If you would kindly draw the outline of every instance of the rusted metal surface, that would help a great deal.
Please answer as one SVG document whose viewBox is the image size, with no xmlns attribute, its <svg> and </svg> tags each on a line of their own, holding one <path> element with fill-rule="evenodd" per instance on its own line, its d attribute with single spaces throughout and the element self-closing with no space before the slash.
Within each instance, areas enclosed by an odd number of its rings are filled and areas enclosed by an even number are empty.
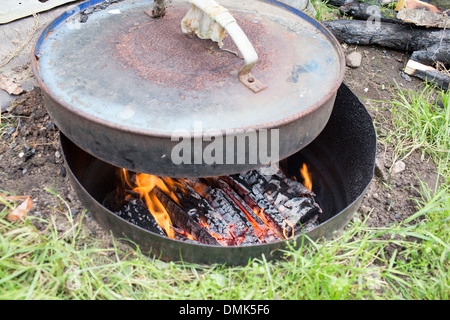
<svg viewBox="0 0 450 320">
<path fill-rule="evenodd" d="M 263 130 L 279 129 L 279 157 L 284 158 L 306 146 L 321 132 L 329 118 L 337 91 L 342 81 L 345 68 L 344 57 L 338 42 L 321 24 L 304 14 L 272 0 L 239 2 L 224 0 L 220 3 L 228 8 L 252 42 L 260 59 L 251 72 L 268 86 L 256 95 L 242 85 L 236 77 L 243 61 L 233 53 L 233 42 L 225 37 L 223 51 L 212 41 L 186 38 L 181 32 L 180 20 L 189 6 L 180 0 L 175 0 L 162 19 L 153 19 L 143 12 L 153 5 L 152 1 L 142 0 L 135 2 L 112 3 L 107 9 L 93 12 L 79 28 L 68 28 L 74 16 L 62 15 L 44 30 L 33 51 L 33 71 L 43 91 L 49 112 L 64 134 L 86 151 L 105 161 L 130 170 L 171 177 L 204 177 L 236 173 L 260 167 L 263 163 L 225 164 L 174 164 L 170 157 L 171 152 L 178 142 L 171 140 L 175 131 L 188 132 L 194 144 L 201 145 L 203 150 L 209 145 L 208 136 L 212 130 L 225 138 L 240 138 L 246 136 L 246 130 L 255 130 L 259 138 Z M 97 0 L 80 4 L 82 10 L 89 8 Z M 120 14 L 108 14 L 112 9 L 120 9 Z M 195 123 L 202 123 L 201 131 L 195 130 Z"/>
<path fill-rule="evenodd" d="M 180 22 L 186 12 L 186 8 L 170 8 L 165 18 L 155 21 L 149 20 L 138 26 L 124 31 L 123 34 L 112 40 L 115 51 L 114 57 L 118 63 L 122 64 L 133 73 L 146 80 L 166 86 L 187 91 L 186 97 L 192 90 L 202 90 L 207 89 L 215 83 L 226 82 L 231 85 L 236 80 L 229 74 L 238 71 L 243 60 L 239 55 L 239 51 L 230 37 L 226 37 L 223 41 L 224 46 L 221 50 L 214 41 L 201 39 L 197 37 L 187 38 L 180 30 Z M 240 19 L 239 15 L 237 19 L 253 42 L 261 57 L 256 69 L 261 72 L 267 71 L 280 57 L 280 49 L 275 45 L 279 43 L 275 37 L 268 36 L 266 30 L 257 24 L 245 19 Z"/>
<path fill-rule="evenodd" d="M 229 11 L 214 0 L 184 0 L 192 5 L 183 19 L 181 23 L 183 33 L 191 37 L 195 34 L 202 39 L 210 39 L 218 43 L 219 48 L 223 48 L 223 39 L 227 34 L 231 38 L 238 49 L 244 60 L 244 65 L 238 73 L 239 80 L 247 87 L 255 93 L 261 92 L 267 86 L 257 79 L 251 72 L 253 67 L 258 61 L 258 56 L 250 41 Z"/>
</svg>

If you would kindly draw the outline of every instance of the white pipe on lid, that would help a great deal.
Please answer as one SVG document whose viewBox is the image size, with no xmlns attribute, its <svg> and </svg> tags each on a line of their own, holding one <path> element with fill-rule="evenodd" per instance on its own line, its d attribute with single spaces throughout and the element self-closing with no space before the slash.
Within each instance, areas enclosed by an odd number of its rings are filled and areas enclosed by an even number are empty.
<svg viewBox="0 0 450 320">
<path fill-rule="evenodd" d="M 243 31 L 239 26 L 234 18 L 227 9 L 221 6 L 215 0 L 184 0 L 191 4 L 191 8 L 183 19 L 181 23 L 182 30 L 184 34 L 191 35 L 194 33 L 202 39 L 209 39 L 218 42 L 220 48 L 223 46 L 222 41 L 225 36 L 225 29 L 236 45 L 244 60 L 245 64 L 239 72 L 239 79 L 254 92 L 258 92 L 264 89 L 264 85 L 253 77 L 250 72 L 258 60 L 258 56 L 250 41 Z"/>
</svg>

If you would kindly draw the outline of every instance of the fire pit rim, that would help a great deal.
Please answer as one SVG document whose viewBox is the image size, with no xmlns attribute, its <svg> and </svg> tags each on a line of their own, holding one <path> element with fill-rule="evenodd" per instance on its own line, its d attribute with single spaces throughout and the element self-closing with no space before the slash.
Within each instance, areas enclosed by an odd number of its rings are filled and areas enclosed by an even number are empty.
<svg viewBox="0 0 450 320">
<path fill-rule="evenodd" d="M 326 238 L 330 236 L 335 232 L 345 227 L 363 200 L 363 196 L 367 191 L 374 176 L 376 149 L 376 133 L 374 124 L 368 112 L 360 101 L 343 82 L 341 86 L 343 93 L 351 94 L 350 100 L 343 101 L 348 104 L 359 103 L 363 116 L 370 120 L 370 124 L 364 129 L 369 130 L 374 139 L 374 149 L 370 149 L 371 153 L 370 158 L 370 166 L 366 166 L 364 176 L 364 185 L 352 201 L 348 201 L 345 207 L 340 209 L 336 214 L 321 223 L 313 229 L 307 232 L 303 232 L 292 238 L 263 244 L 252 244 L 240 246 L 225 246 L 211 245 L 199 243 L 187 242 L 162 236 L 141 227 L 122 218 L 107 208 L 101 203 L 89 192 L 75 175 L 68 161 L 66 150 L 62 150 L 69 177 L 76 181 L 74 187 L 82 189 L 82 197 L 88 197 L 88 200 L 95 203 L 103 212 L 107 212 L 109 218 L 120 220 L 121 223 L 126 222 L 126 225 L 132 230 L 137 230 L 144 234 L 148 234 L 152 237 L 159 239 L 166 244 L 176 244 L 181 252 L 182 248 L 196 248 L 200 249 L 209 248 L 215 252 L 227 253 L 239 251 L 255 251 L 251 253 L 252 257 L 260 256 L 260 253 L 270 253 L 270 259 L 286 249 L 288 244 L 298 244 L 298 241 L 308 240 L 315 240 L 322 237 Z M 122 240 L 127 240 L 139 245 L 141 240 L 134 240 L 124 231 L 120 231 L 121 235 L 125 236 Z M 72 141 L 61 132 L 61 136 L 65 139 L 76 146 L 76 143 Z M 217 260 L 224 260 L 216 256 L 213 258 L 206 258 L 210 264 L 210 259 Z M 83 150 L 88 155 L 101 161 L 104 161 L 99 159 Z M 195 258 L 205 262 L 205 259 L 196 257 Z M 174 260 L 173 255 L 168 260 Z"/>
</svg>

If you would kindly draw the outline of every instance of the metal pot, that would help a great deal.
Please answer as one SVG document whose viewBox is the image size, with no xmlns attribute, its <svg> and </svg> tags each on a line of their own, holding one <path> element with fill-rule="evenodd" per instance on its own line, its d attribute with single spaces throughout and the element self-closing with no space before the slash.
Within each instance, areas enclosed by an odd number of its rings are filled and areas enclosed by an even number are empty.
<svg viewBox="0 0 450 320">
<path fill-rule="evenodd" d="M 343 51 L 334 36 L 321 24 L 302 12 L 273 0 L 251 0 L 244 3 L 228 0 L 219 1 L 229 10 L 197 0 L 186 3 L 181 0 L 174 0 L 163 18 L 152 18 L 145 12 L 151 9 L 153 2 L 148 0 L 115 2 L 92 0 L 83 3 L 54 20 L 42 33 L 34 46 L 32 68 L 42 90 L 48 111 L 62 132 L 83 150 L 108 163 L 134 171 L 170 177 L 204 177 L 231 174 L 250 170 L 287 157 L 308 145 L 324 128 L 331 114 L 338 89 L 342 83 L 345 67 Z M 187 38 L 179 24 L 190 20 L 187 14 L 197 7 L 202 21 L 209 18 L 212 27 L 230 34 L 223 41 L 223 47 L 211 40 L 203 40 L 196 36 Z M 215 12 L 218 7 L 225 17 L 218 18 Z"/>
</svg>

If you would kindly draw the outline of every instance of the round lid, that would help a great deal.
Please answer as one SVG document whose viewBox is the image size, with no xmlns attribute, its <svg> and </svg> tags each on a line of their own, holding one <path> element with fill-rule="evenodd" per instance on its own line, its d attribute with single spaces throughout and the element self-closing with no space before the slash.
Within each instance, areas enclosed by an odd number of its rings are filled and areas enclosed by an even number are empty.
<svg viewBox="0 0 450 320">
<path fill-rule="evenodd" d="M 50 31 L 36 45 L 39 74 L 44 85 L 62 104 L 90 120 L 136 132 L 169 137 L 174 131 L 185 130 L 191 132 L 200 124 L 203 130 L 223 130 L 241 128 L 268 128 L 299 117 L 318 107 L 339 87 L 343 77 L 342 52 L 336 40 L 322 25 L 306 15 L 272 0 L 248 1 L 218 0 L 220 5 L 227 8 L 247 37 L 259 57 L 251 72 L 251 81 L 256 80 L 263 90 L 256 92 L 239 80 L 238 74 L 244 66 L 244 58 L 239 46 L 229 35 L 224 37 L 222 48 L 212 40 L 185 36 L 180 23 L 192 6 L 182 0 L 172 0 L 164 17 L 156 19 L 147 14 L 154 4 L 151 0 L 101 2 L 97 0 L 82 4 L 75 14 L 67 14 L 54 22 Z"/>
</svg>

